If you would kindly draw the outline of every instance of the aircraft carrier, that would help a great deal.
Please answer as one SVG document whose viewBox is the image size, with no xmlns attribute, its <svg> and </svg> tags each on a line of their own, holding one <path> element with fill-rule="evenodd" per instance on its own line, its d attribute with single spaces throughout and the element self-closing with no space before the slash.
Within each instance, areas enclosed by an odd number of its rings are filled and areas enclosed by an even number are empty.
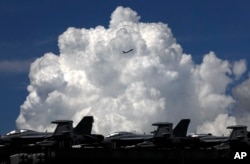
<svg viewBox="0 0 250 164">
<path fill-rule="evenodd" d="M 224 162 L 249 163 L 250 147 L 250 136 L 246 126 L 239 125 L 227 127 L 232 130 L 228 137 L 220 137 L 209 134 L 201 136 L 187 136 L 186 133 L 190 120 L 186 119 L 181 120 L 173 129 L 172 123 L 164 122 L 152 124 L 158 128 L 153 135 L 146 135 L 127 132 L 118 132 L 108 136 L 102 137 L 103 135 L 91 134 L 93 119 L 87 117 L 75 128 L 72 127 L 72 121 L 67 120 L 53 121 L 58 124 L 54 133 L 45 134 L 37 132 L 25 131 L 21 135 L 20 131 L 11 133 L 5 136 L 1 136 L 0 157 L 0 164 L 44 164 L 51 163 L 74 164 L 87 162 L 92 163 L 132 163 L 145 162 L 150 163 L 155 162 L 174 163 L 207 162 Z M 80 130 L 84 127 L 84 131 Z M 37 140 L 34 142 L 34 137 Z"/>
</svg>

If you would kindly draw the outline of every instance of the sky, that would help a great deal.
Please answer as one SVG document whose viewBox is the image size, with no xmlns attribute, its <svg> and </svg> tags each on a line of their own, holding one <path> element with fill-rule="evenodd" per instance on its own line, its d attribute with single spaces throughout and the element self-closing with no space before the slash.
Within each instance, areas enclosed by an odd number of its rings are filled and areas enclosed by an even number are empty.
<svg viewBox="0 0 250 164">
<path fill-rule="evenodd" d="M 94 128 L 96 132 L 106 133 L 116 130 L 150 129 L 152 121 L 178 121 L 179 117 L 192 117 L 196 130 L 203 132 L 202 129 L 211 130 L 217 124 L 225 125 L 232 123 L 246 123 L 250 117 L 242 117 L 243 113 L 249 114 L 248 109 L 249 85 L 248 76 L 249 71 L 247 67 L 250 49 L 249 42 L 250 36 L 249 1 L 200 1 L 196 0 L 186 1 L 151 0 L 147 1 L 137 0 L 114 0 L 104 1 L 100 0 L 82 1 L 13 1 L 1 0 L 0 5 L 0 20 L 1 24 L 0 37 L 0 96 L 1 100 L 0 121 L 0 134 L 4 134 L 11 130 L 16 128 L 16 122 L 19 128 L 29 128 L 37 130 L 45 130 L 53 119 L 72 119 L 76 121 L 80 119 L 77 115 L 88 114 L 95 114 L 97 123 Z M 113 56 L 121 51 L 132 47 L 135 49 L 129 55 L 135 55 L 119 58 Z M 95 63 L 89 53 L 96 53 L 96 60 L 103 62 Z M 104 59 L 100 56 L 110 54 L 107 46 L 111 47 L 112 54 Z M 167 107 L 176 108 L 177 112 L 165 111 Z M 89 36 L 89 41 L 80 37 L 83 33 Z M 124 37 L 131 39 L 123 43 L 120 39 Z M 122 62 L 125 69 L 121 69 L 117 62 Z M 100 45 L 95 45 L 91 40 L 100 41 Z M 159 38 L 163 40 L 164 46 L 157 42 Z M 137 107 L 150 109 L 141 112 Z M 112 79 L 112 83 L 106 84 L 106 79 Z M 152 71 L 156 70 L 159 75 L 155 77 Z M 152 79 L 164 81 L 156 84 Z M 182 112 L 183 107 L 191 108 L 189 110 Z M 89 88 L 84 90 L 75 86 Z M 225 116 L 226 112 L 234 116 Z M 148 121 L 140 121 L 147 117 Z M 121 21 L 127 21 L 123 25 Z M 168 74 L 160 74 L 161 71 Z M 198 108 L 204 110 L 198 112 Z M 225 120 L 223 124 L 219 120 Z M 119 111 L 114 110 L 117 106 Z M 97 73 L 102 71 L 102 75 Z M 109 124 L 113 124 L 109 129 Z M 144 65 L 149 62 L 148 66 Z M 184 62 L 184 66 L 180 64 Z M 203 114 L 207 116 L 198 115 Z"/>
</svg>

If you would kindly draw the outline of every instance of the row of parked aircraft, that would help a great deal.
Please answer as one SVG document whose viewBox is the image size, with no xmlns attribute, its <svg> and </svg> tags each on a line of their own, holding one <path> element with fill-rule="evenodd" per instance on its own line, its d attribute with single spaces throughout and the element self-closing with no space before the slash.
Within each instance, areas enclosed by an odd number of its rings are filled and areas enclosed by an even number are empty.
<svg viewBox="0 0 250 164">
<path fill-rule="evenodd" d="M 56 129 L 52 132 L 39 132 L 25 129 L 15 130 L 1 136 L 0 140 L 0 144 L 3 147 L 8 146 L 19 145 L 26 146 L 30 145 L 45 146 L 51 146 L 55 145 L 60 141 L 68 141 L 70 146 L 75 145 L 85 146 L 88 145 L 96 145 L 110 148 L 131 147 L 172 147 L 176 146 L 195 147 L 209 147 L 217 145 L 231 141 L 236 140 L 244 141 L 248 145 L 250 145 L 250 132 L 248 132 L 246 126 L 238 125 L 226 127 L 231 130 L 231 134 L 228 136 L 214 136 L 210 134 L 196 135 L 187 135 L 188 128 L 190 123 L 190 119 L 182 119 L 173 129 L 173 124 L 169 122 L 161 122 L 153 123 L 152 125 L 157 127 L 155 131 L 150 134 L 140 134 L 132 132 L 118 132 L 112 133 L 106 136 L 99 134 L 91 134 L 92 126 L 94 121 L 93 116 L 85 116 L 78 124 L 77 126 L 73 127 L 73 121 L 69 120 L 62 120 L 52 121 L 53 124 L 57 124 Z"/>
</svg>

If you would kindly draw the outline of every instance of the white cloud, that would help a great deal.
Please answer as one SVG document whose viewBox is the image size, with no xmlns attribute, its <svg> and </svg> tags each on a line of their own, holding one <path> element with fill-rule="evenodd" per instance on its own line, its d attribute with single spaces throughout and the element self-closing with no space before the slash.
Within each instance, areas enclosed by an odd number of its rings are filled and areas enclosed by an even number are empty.
<svg viewBox="0 0 250 164">
<path fill-rule="evenodd" d="M 40 130 L 49 129 L 51 120 L 60 119 L 72 119 L 76 122 L 84 115 L 93 115 L 95 119 L 94 132 L 105 134 L 115 131 L 124 130 L 133 130 L 145 132 L 152 131 L 151 123 L 161 121 L 169 121 L 176 123 L 183 118 L 192 118 L 190 131 L 195 131 L 198 125 L 202 125 L 204 121 L 213 122 L 216 118 L 231 122 L 231 117 L 218 117 L 225 116 L 235 103 L 234 99 L 226 93 L 226 87 L 234 80 L 227 76 L 233 74 L 240 75 L 244 69 L 233 71 L 230 62 L 217 58 L 214 52 L 205 55 L 200 65 L 193 63 L 191 55 L 184 54 L 182 47 L 176 41 L 169 27 L 162 23 L 147 23 L 139 22 L 140 18 L 137 13 L 129 8 L 118 7 L 111 15 L 110 25 L 107 29 L 102 26 L 88 29 L 82 28 L 81 29 L 70 27 L 59 37 L 59 56 L 49 52 L 32 63 L 29 76 L 31 82 L 28 88 L 29 94 L 21 107 L 20 114 L 16 121 L 19 128 L 29 128 Z M 217 129 L 216 124 L 210 124 L 209 129 Z M 122 51 L 134 49 L 130 52 L 123 55 Z"/>
<path fill-rule="evenodd" d="M 199 133 L 203 134 L 207 134 L 209 133 L 221 136 L 222 135 L 226 136 L 229 135 L 230 131 L 228 130 L 227 129 L 228 126 L 234 125 L 236 124 L 236 120 L 235 117 L 229 116 L 226 114 L 219 114 L 215 119 L 214 121 L 205 121 L 203 125 L 197 127 L 198 134 Z"/>
<path fill-rule="evenodd" d="M 244 81 L 233 89 L 233 95 L 235 99 L 236 99 L 238 104 L 236 105 L 241 106 L 238 108 L 241 108 L 245 110 L 248 110 L 250 113 L 250 79 L 248 79 Z"/>
<path fill-rule="evenodd" d="M 234 61 L 233 68 L 233 72 L 236 77 L 236 79 L 239 79 L 242 75 L 247 70 L 246 61 L 244 60 L 240 60 L 235 62 Z"/>
<path fill-rule="evenodd" d="M 236 101 L 237 99 L 237 103 L 235 105 L 234 111 L 233 111 L 235 116 L 237 119 L 237 123 L 240 124 L 247 125 L 249 128 L 250 124 L 250 79 L 248 78 L 240 84 L 234 88 L 233 89 L 233 96 Z"/>
<path fill-rule="evenodd" d="M 123 23 L 128 23 L 126 22 L 133 23 L 138 23 L 138 22 L 140 18 L 141 17 L 137 15 L 137 13 L 129 8 L 124 8 L 120 6 L 121 7 L 117 7 L 113 13 L 112 13 L 110 22 L 110 26 L 111 28 L 114 27 L 116 28 Z"/>
</svg>

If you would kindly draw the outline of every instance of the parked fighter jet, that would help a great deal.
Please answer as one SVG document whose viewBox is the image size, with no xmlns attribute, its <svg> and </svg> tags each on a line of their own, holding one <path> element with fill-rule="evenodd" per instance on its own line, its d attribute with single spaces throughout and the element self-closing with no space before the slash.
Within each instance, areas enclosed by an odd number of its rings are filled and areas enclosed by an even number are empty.
<svg viewBox="0 0 250 164">
<path fill-rule="evenodd" d="M 136 145 L 145 141 L 151 141 L 154 139 L 158 138 L 171 136 L 171 137 L 175 136 L 175 137 L 179 136 L 178 137 L 186 136 L 187 131 L 189 123 L 190 123 L 190 119 L 182 119 L 176 126 L 173 130 L 172 127 L 172 123 L 165 122 L 155 123 L 151 125 L 156 126 L 157 126 L 157 130 L 151 133 L 154 133 L 152 134 L 140 134 L 132 132 L 118 132 L 112 133 L 106 136 L 104 140 L 104 143 L 109 145 L 114 148 L 124 146 L 131 146 Z"/>
<path fill-rule="evenodd" d="M 0 145 L 21 144 L 26 144 L 33 143 L 38 141 L 43 140 L 47 137 L 51 136 L 52 134 L 53 133 L 45 132 L 39 132 L 31 130 L 25 129 L 17 129 L 19 130 L 14 130 L 10 132 L 5 135 L 1 136 L 0 141 Z"/>
<path fill-rule="evenodd" d="M 249 145 L 250 145 L 250 132 L 247 131 L 247 127 L 242 125 L 233 125 L 235 126 L 231 126 L 227 127 L 227 129 L 231 129 L 231 132 L 229 136 L 214 136 L 211 134 L 195 135 L 191 137 L 196 138 L 196 145 L 198 145 L 200 147 L 211 147 L 222 144 L 223 143 L 227 143 L 231 142 L 240 141 L 244 142 Z"/>
<path fill-rule="evenodd" d="M 51 122 L 54 124 L 58 124 L 52 136 L 48 139 L 38 143 L 37 144 L 44 146 L 49 146 L 53 145 L 58 144 L 64 147 L 67 147 L 75 145 L 86 145 L 98 143 L 100 145 L 104 138 L 104 136 L 99 134 L 91 134 L 92 129 L 92 125 L 94 121 L 93 116 L 85 116 L 75 128 L 73 128 L 72 123 L 73 125 L 73 121 L 69 120 L 59 120 Z"/>
<path fill-rule="evenodd" d="M 150 139 L 142 143 L 140 143 L 136 146 L 143 147 L 170 147 L 182 143 L 180 144 L 186 145 L 184 144 L 188 143 L 186 137 L 187 139 L 187 132 L 190 121 L 190 119 L 182 119 L 176 126 L 173 130 L 173 124 L 168 122 L 160 122 L 152 124 L 153 126 L 157 126 L 157 130 L 154 132 L 154 136 Z"/>
<path fill-rule="evenodd" d="M 87 136 L 91 134 L 92 125 L 93 121 L 93 117 L 91 116 L 85 116 L 78 124 L 74 129 L 72 126 L 73 121 L 69 120 L 63 120 L 53 121 L 51 122 L 57 124 L 57 126 L 54 132 L 39 132 L 31 130 L 25 129 L 14 130 L 10 132 L 5 135 L 1 136 L 0 141 L 0 145 L 22 145 L 35 144 L 35 143 L 56 138 L 58 138 L 58 136 L 62 136 L 68 134 L 70 134 L 70 136 L 73 136 L 73 134 L 76 136 L 80 135 L 84 136 L 85 135 Z"/>
</svg>

